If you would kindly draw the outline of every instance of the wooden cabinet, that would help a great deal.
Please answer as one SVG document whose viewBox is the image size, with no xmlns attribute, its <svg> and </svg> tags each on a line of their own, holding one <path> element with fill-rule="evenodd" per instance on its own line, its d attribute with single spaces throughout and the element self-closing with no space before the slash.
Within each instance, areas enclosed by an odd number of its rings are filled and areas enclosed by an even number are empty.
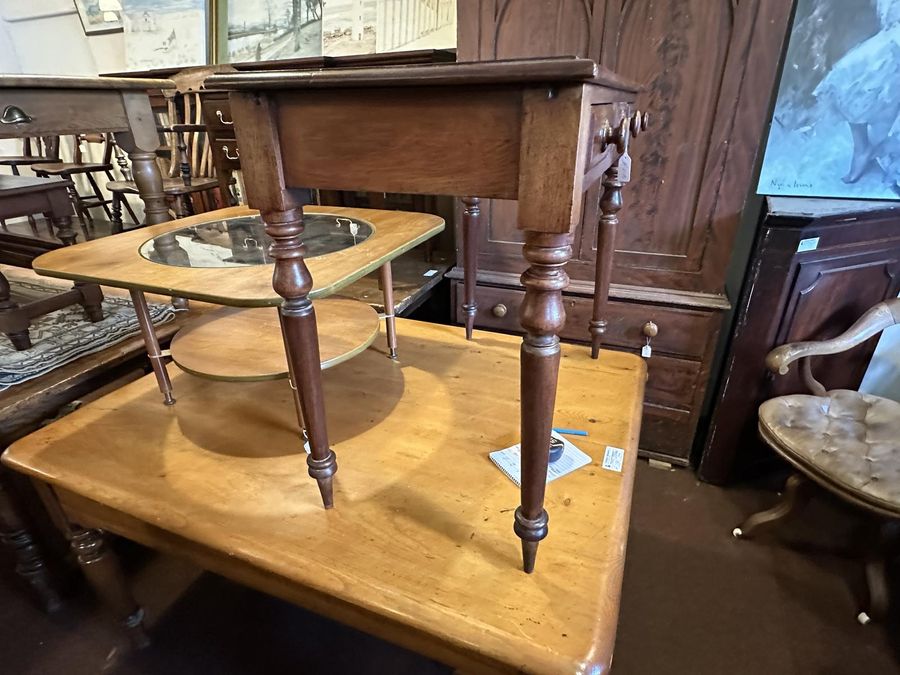
<svg viewBox="0 0 900 675">
<path fill-rule="evenodd" d="M 623 338 L 618 331 L 659 313 L 666 317 L 649 365 L 660 387 L 649 386 L 640 448 L 684 464 L 688 461 L 722 313 L 729 306 L 724 293 L 725 274 L 763 132 L 791 3 L 779 0 L 458 0 L 459 23 L 458 60 L 485 60 L 566 54 L 589 57 L 644 86 L 636 107 L 651 112 L 651 129 L 632 144 L 634 181 L 625 188 L 614 261 L 607 346 L 639 351 L 641 342 Z M 483 200 L 478 293 L 487 299 L 517 304 L 518 277 L 523 270 L 515 202 Z M 572 282 L 568 295 L 575 307 L 586 307 L 593 287 L 599 188 L 586 193 L 583 224 L 573 233 L 573 257 L 567 267 Z M 570 311 L 565 338 L 588 341 L 589 309 Z M 512 321 L 498 327 L 482 305 L 477 316 L 478 326 L 518 329 Z M 683 331 L 680 317 L 690 317 L 700 329 Z M 677 405 L 663 392 L 678 387 Z M 462 278 L 462 253 L 452 277 Z M 457 313 L 463 299 L 457 292 Z"/>
<path fill-rule="evenodd" d="M 757 438 L 757 407 L 767 399 L 791 393 L 808 393 L 795 366 L 786 376 L 775 377 L 767 371 L 763 359 L 772 348 L 787 342 L 833 338 L 851 326 L 869 307 L 884 299 L 897 296 L 900 289 L 900 204 L 817 199 L 769 198 L 768 214 L 761 226 L 742 293 L 731 343 L 725 359 L 699 470 L 702 479 L 720 484 L 749 473 L 774 461 L 774 454 Z M 812 360 L 813 374 L 829 389 L 859 387 L 878 337 L 844 353 Z"/>
</svg>

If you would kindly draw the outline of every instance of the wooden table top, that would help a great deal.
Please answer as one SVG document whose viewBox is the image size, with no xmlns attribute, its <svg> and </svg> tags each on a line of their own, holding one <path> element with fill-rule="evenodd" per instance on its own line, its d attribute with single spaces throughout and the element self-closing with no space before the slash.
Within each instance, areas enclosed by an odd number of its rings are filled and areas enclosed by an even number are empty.
<svg viewBox="0 0 900 675">
<path fill-rule="evenodd" d="M 43 275 L 176 296 L 234 306 L 275 306 L 283 301 L 272 288 L 273 264 L 240 267 L 194 268 L 172 266 L 148 260 L 139 253 L 141 244 L 159 235 L 213 220 L 258 214 L 244 205 L 205 213 L 59 249 L 40 256 L 33 261 L 32 268 Z M 443 230 L 445 220 L 435 215 L 405 212 L 341 207 L 305 206 L 305 213 L 330 213 L 362 219 L 373 224 L 375 232 L 359 245 L 333 253 L 305 259 L 315 285 L 309 297 L 314 298 L 330 295 Z"/>
<path fill-rule="evenodd" d="M 462 329 L 400 319 L 398 325 L 400 362 L 385 358 L 380 340 L 362 355 L 323 373 L 330 437 L 341 468 L 335 479 L 335 509 L 322 509 L 315 482 L 307 479 L 305 458 L 298 447 L 291 393 L 284 381 L 245 383 L 209 382 L 171 369 L 177 405 L 163 407 L 152 375 L 134 382 L 15 443 L 4 455 L 5 464 L 54 485 L 64 507 L 88 525 L 102 527 L 157 548 L 189 556 L 204 567 L 470 672 L 515 671 L 550 674 L 607 672 L 614 646 L 646 368 L 640 357 L 607 351 L 595 362 L 584 347 L 564 344 L 554 425 L 589 430 L 589 437 L 571 439 L 594 459 L 591 464 L 550 484 L 546 490 L 551 532 L 542 545 L 535 574 L 521 572 L 519 541 L 512 534 L 512 512 L 519 502 L 519 489 L 488 460 L 488 453 L 518 440 L 518 337 L 476 331 L 474 342 L 466 342 Z M 606 444 L 626 449 L 622 473 L 600 468 Z"/>
<path fill-rule="evenodd" d="M 175 84 L 171 80 L 163 79 L 135 78 L 101 77 L 71 76 L 39 75 L 22 75 L 0 74 L 0 89 L 10 88 L 35 89 L 73 89 L 130 90 L 165 89 L 175 88 Z"/>
<path fill-rule="evenodd" d="M 204 82 L 207 88 L 260 90 L 347 87 L 415 86 L 439 86 L 493 84 L 538 84 L 545 86 L 554 83 L 581 81 L 630 92 L 637 92 L 640 87 L 589 59 L 566 56 L 558 57 L 489 61 L 380 66 L 360 68 L 324 68 L 320 70 L 305 70 L 231 73 L 212 75 Z"/>
</svg>

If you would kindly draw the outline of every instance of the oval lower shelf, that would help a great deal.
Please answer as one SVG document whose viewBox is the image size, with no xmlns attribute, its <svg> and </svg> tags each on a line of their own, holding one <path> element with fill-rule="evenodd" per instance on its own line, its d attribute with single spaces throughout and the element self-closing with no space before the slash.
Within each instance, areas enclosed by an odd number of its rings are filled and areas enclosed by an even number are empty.
<svg viewBox="0 0 900 675">
<path fill-rule="evenodd" d="M 210 313 L 178 332 L 171 342 L 170 350 L 173 361 L 183 370 L 194 375 L 217 380 L 240 381 L 254 381 L 284 378 L 289 375 L 277 307 L 235 308 L 225 307 Z M 326 369 L 349 359 L 365 350 L 379 334 L 379 316 L 372 307 L 356 300 L 341 298 L 326 298 L 314 302 L 318 329 L 321 366 Z"/>
</svg>

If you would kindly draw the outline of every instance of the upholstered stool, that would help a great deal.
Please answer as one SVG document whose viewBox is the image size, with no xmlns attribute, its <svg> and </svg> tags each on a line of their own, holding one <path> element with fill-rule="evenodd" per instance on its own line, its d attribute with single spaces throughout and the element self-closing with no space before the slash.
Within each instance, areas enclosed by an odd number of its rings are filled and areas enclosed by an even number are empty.
<svg viewBox="0 0 900 675">
<path fill-rule="evenodd" d="M 866 572 L 869 594 L 869 607 L 858 614 L 860 623 L 867 623 L 871 617 L 881 618 L 887 611 L 888 595 L 884 572 L 887 535 L 900 521 L 900 402 L 849 390 L 827 391 L 812 375 L 808 357 L 842 352 L 872 337 L 885 328 L 900 322 L 900 299 L 894 299 L 875 306 L 842 335 L 832 340 L 788 344 L 773 350 L 766 359 L 769 368 L 783 375 L 794 360 L 802 359 L 802 376 L 813 395 L 786 395 L 764 402 L 759 408 L 759 432 L 763 440 L 798 471 L 788 479 L 781 502 L 769 510 L 754 514 L 732 532 L 737 537 L 749 537 L 760 528 L 783 519 L 809 496 L 808 485 L 815 483 L 854 505 L 879 516 L 882 534 L 867 559 Z"/>
</svg>

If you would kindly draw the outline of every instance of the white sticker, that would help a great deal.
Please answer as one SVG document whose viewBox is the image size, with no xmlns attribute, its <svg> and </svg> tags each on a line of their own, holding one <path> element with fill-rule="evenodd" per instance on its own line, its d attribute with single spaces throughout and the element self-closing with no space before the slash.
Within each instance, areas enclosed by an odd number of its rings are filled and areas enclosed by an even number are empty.
<svg viewBox="0 0 900 675">
<path fill-rule="evenodd" d="M 641 356 L 645 358 L 650 358 L 652 354 L 652 349 L 650 344 L 646 344 L 642 347 L 641 352 Z"/>
<path fill-rule="evenodd" d="M 611 446 L 606 446 L 602 464 L 602 468 L 613 471 L 620 472 L 622 471 L 624 456 L 624 451 L 623 449 Z"/>
<path fill-rule="evenodd" d="M 816 250 L 818 246 L 820 238 L 818 236 L 813 238 L 809 238 L 803 239 L 798 243 L 797 252 L 804 252 Z"/>
<path fill-rule="evenodd" d="M 631 170 L 631 165 L 632 161 L 629 154 L 626 153 L 621 155 L 618 161 L 618 178 L 620 182 L 625 183 L 630 182 Z"/>
<path fill-rule="evenodd" d="M 423 276 L 426 277 L 431 277 L 437 274 L 439 270 L 435 269 L 430 269 L 424 273 Z"/>
</svg>

